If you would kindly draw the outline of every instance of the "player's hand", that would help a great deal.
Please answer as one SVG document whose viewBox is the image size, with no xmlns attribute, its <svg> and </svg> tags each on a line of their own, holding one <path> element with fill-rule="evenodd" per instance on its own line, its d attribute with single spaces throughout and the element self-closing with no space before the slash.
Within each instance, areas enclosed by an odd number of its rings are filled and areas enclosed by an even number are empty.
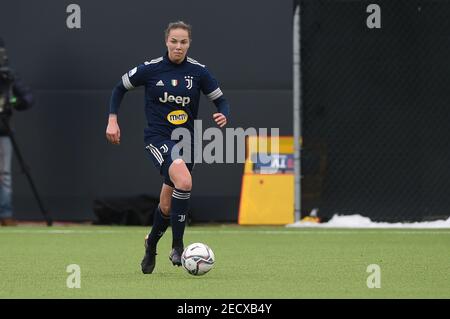
<svg viewBox="0 0 450 319">
<path fill-rule="evenodd" d="M 120 130 L 119 126 L 117 122 L 117 117 L 115 116 L 110 116 L 107 127 L 106 132 L 106 137 L 109 142 L 113 144 L 119 145 L 120 143 Z"/>
<path fill-rule="evenodd" d="M 221 113 L 214 113 L 213 116 L 214 120 L 219 127 L 223 127 L 224 126 L 227 124 L 227 118 Z"/>
</svg>

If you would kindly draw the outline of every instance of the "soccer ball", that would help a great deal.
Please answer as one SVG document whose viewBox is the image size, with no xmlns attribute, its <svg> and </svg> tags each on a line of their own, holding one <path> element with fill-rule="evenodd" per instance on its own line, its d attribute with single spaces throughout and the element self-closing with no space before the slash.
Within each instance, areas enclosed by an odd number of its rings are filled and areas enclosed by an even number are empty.
<svg viewBox="0 0 450 319">
<path fill-rule="evenodd" d="M 201 243 L 193 243 L 185 248 L 181 257 L 182 266 L 189 274 L 197 276 L 203 275 L 210 271 L 213 267 L 215 262 L 215 256 L 213 252 L 210 247 L 205 244 Z"/>
</svg>

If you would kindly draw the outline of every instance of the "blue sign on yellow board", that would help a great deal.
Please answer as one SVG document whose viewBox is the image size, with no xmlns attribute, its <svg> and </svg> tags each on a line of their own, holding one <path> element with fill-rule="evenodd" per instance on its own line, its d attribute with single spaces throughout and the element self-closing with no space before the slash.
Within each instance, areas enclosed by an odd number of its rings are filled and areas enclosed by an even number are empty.
<svg viewBox="0 0 450 319">
<path fill-rule="evenodd" d="M 293 154 L 264 154 L 253 153 L 251 156 L 251 160 L 253 164 L 253 173 L 260 174 L 293 173 L 294 169 L 294 158 Z"/>
</svg>

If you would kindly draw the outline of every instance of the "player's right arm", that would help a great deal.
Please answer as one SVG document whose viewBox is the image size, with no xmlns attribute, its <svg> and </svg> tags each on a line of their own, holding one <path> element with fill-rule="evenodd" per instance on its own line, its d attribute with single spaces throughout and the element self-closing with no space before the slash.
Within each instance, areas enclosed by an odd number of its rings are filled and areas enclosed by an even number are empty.
<svg viewBox="0 0 450 319">
<path fill-rule="evenodd" d="M 120 128 L 118 124 L 118 114 L 121 103 L 126 92 L 133 89 L 138 86 L 143 85 L 145 81 L 145 65 L 141 65 L 136 67 L 123 75 L 122 78 L 113 89 L 110 101 L 109 111 L 108 122 L 106 130 L 106 137 L 109 142 L 113 144 L 120 144 Z"/>
</svg>

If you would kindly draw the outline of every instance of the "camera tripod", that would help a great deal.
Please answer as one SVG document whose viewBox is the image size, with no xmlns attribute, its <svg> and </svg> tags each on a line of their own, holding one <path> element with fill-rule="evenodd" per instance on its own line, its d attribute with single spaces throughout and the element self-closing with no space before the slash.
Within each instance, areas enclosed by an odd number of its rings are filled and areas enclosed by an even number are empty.
<svg viewBox="0 0 450 319">
<path fill-rule="evenodd" d="M 18 145 L 15 139 L 14 134 L 9 125 L 8 120 L 4 116 L 0 115 L 1 122 L 6 130 L 7 135 L 10 139 L 14 152 L 17 158 L 22 170 L 25 174 L 31 187 L 32 191 L 37 202 L 39 206 L 41 212 L 48 226 L 52 226 L 53 222 L 47 211 L 45 209 L 36 187 L 32 179 L 29 169 L 25 163 L 21 153 Z"/>
</svg>

